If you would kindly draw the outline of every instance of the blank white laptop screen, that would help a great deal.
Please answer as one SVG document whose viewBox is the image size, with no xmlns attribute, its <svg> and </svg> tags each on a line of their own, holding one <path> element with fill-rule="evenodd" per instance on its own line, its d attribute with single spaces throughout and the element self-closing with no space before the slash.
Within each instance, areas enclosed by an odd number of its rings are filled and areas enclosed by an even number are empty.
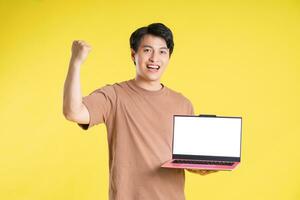
<svg viewBox="0 0 300 200">
<path fill-rule="evenodd" d="M 186 116 L 174 116 L 174 127 L 173 150 L 173 154 L 188 155 L 218 156 L 233 157 L 240 157 L 241 124 L 241 118 L 212 117 Z"/>
</svg>

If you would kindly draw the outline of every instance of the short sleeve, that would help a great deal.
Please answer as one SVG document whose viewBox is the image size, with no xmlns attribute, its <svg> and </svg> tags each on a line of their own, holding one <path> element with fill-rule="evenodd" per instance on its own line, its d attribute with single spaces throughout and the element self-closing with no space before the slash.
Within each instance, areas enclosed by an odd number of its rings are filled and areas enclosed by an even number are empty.
<svg viewBox="0 0 300 200">
<path fill-rule="evenodd" d="M 89 124 L 84 124 L 76 123 L 84 130 L 86 130 L 95 125 L 106 122 L 114 107 L 116 99 L 116 94 L 114 89 L 112 85 L 107 85 L 103 87 L 95 90 L 87 96 L 83 97 L 82 101 L 83 103 L 86 107 L 89 113 L 90 119 L 90 120 Z"/>
</svg>

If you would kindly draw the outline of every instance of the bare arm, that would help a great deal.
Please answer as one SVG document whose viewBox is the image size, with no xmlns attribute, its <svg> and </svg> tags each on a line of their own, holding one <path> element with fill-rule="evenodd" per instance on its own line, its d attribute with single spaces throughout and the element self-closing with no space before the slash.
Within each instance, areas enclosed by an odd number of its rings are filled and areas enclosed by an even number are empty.
<svg viewBox="0 0 300 200">
<path fill-rule="evenodd" d="M 63 113 L 66 119 L 79 123 L 84 124 L 88 124 L 90 120 L 89 112 L 86 107 L 82 102 L 82 96 L 80 82 L 80 69 L 82 64 L 86 58 L 91 48 L 88 44 L 83 41 L 79 40 L 73 42 L 72 47 L 72 56 L 69 63 L 69 67 L 66 79 L 64 84 L 63 103 Z"/>
</svg>

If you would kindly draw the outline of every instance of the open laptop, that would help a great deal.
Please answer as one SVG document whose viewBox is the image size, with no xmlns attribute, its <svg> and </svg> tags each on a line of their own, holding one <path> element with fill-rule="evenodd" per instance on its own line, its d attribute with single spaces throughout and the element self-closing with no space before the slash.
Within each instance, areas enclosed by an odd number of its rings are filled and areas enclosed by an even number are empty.
<svg viewBox="0 0 300 200">
<path fill-rule="evenodd" d="M 164 163 L 161 167 L 168 168 L 181 168 L 192 169 L 215 170 L 233 170 L 240 164 L 241 158 L 241 146 L 242 124 L 242 117 L 230 117 L 211 115 L 198 115 L 200 116 L 192 115 L 173 115 L 173 136 L 172 159 Z"/>
</svg>

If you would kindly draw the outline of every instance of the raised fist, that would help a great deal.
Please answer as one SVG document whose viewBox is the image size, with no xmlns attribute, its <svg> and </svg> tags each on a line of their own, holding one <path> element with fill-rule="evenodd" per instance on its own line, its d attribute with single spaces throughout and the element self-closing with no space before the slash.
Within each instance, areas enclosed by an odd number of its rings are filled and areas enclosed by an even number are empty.
<svg viewBox="0 0 300 200">
<path fill-rule="evenodd" d="M 74 40 L 72 46 L 72 56 L 71 58 L 72 62 L 79 64 L 82 64 L 85 60 L 86 59 L 88 54 L 91 50 L 91 46 L 84 41 L 82 40 Z"/>
</svg>

